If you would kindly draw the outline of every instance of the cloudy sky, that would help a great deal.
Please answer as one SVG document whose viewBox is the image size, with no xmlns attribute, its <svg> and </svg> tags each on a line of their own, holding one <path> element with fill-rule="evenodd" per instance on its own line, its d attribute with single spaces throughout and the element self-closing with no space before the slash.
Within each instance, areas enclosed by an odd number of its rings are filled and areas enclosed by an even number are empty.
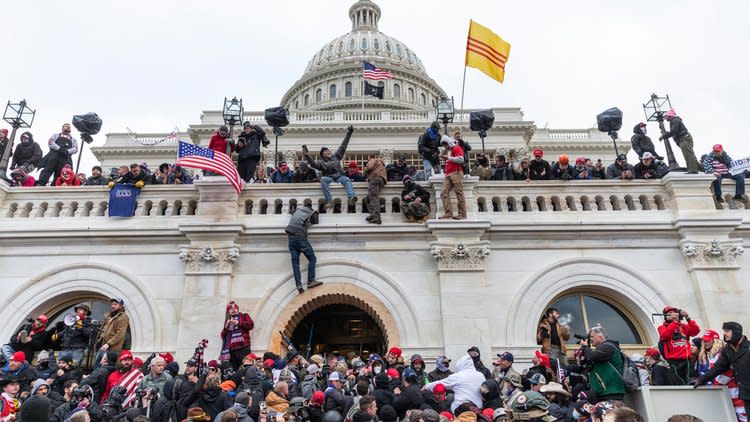
<svg viewBox="0 0 750 422">
<path fill-rule="evenodd" d="M 466 107 L 521 106 L 527 119 L 554 128 L 582 128 L 594 126 L 596 113 L 615 105 L 624 111 L 624 138 L 643 116 L 642 105 L 652 92 L 668 94 L 696 140 L 696 155 L 707 152 L 712 144 L 721 142 L 736 159 L 750 155 L 750 147 L 744 139 L 750 91 L 746 68 L 750 33 L 746 27 L 750 1 L 715 2 L 696 0 L 668 1 L 531 1 L 465 0 L 458 2 L 376 0 L 383 12 L 379 29 L 403 42 L 419 56 L 430 74 L 457 102 L 460 95 L 466 34 L 470 17 L 494 30 L 513 45 L 503 86 L 473 69 L 467 73 Z M 32 131 L 38 140 L 44 140 L 74 115 L 95 110 L 106 122 L 102 132 L 123 132 L 126 126 L 137 132 L 165 132 L 197 122 L 203 109 L 219 109 L 224 96 L 242 96 L 249 111 L 277 105 L 285 91 L 299 78 L 312 55 L 328 41 L 352 29 L 347 10 L 354 0 L 278 0 L 270 2 L 230 0 L 133 0 L 116 2 L 95 0 L 35 0 L 4 3 L 0 42 L 0 102 L 25 98 L 38 112 Z M 84 163 L 95 162 L 87 149 Z M 104 143 L 104 134 L 96 136 L 96 144 Z"/>
</svg>

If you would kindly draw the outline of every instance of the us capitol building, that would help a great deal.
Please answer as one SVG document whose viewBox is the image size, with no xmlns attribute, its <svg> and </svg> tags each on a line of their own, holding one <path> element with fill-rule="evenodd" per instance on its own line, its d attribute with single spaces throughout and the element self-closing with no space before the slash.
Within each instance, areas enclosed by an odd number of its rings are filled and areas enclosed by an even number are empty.
<svg viewBox="0 0 750 422">
<path fill-rule="evenodd" d="M 226 303 L 233 299 L 254 318 L 253 351 L 280 350 L 282 332 L 303 349 L 309 346 L 316 352 L 382 352 L 388 345 L 400 345 L 406 356 L 420 352 L 428 362 L 444 352 L 455 359 L 476 344 L 486 361 L 502 351 L 512 351 L 523 366 L 534 352 L 536 322 L 547 307 L 555 305 L 578 334 L 599 323 L 630 352 L 657 344 L 658 314 L 667 303 L 688 310 L 703 328 L 719 329 L 725 320 L 744 322 L 750 294 L 742 279 L 750 279 L 750 264 L 742 251 L 750 229 L 750 213 L 732 201 L 717 208 L 709 191 L 712 177 L 679 173 L 654 181 L 602 181 L 481 182 L 467 177 L 465 184 L 469 215 L 465 221 L 428 220 L 425 224 L 405 224 L 399 211 L 400 183 L 387 183 L 382 196 L 385 208 L 382 227 L 365 224 L 361 204 L 367 185 L 354 184 L 359 200 L 355 213 L 323 213 L 309 235 L 318 257 L 318 278 L 325 285 L 299 294 L 295 291 L 284 229 L 294 208 L 306 202 L 319 204 L 323 197 L 319 184 L 249 185 L 238 195 L 222 177 L 208 177 L 192 185 L 146 186 L 140 194 L 135 218 L 107 218 L 108 189 L 101 187 L 49 188 L 12 188 L 0 181 L 0 262 L 5 290 L 0 308 L 1 338 L 6 342 L 25 317 L 44 313 L 61 320 L 74 303 L 89 302 L 100 319 L 111 297 L 124 297 L 129 318 L 132 349 L 137 354 L 168 350 L 184 361 L 201 338 L 209 339 L 208 356 L 217 356 Z M 279 142 L 279 156 L 295 168 L 303 143 L 316 152 L 321 146 L 337 147 L 348 125 L 356 126 L 346 159 L 362 162 L 374 152 L 389 162 L 402 153 L 410 163 L 422 166 L 416 152 L 417 138 L 435 118 L 435 101 L 445 94 L 414 52 L 400 41 L 377 30 L 382 10 L 370 0 L 360 0 L 350 8 L 351 30 L 315 51 L 303 74 L 280 99 L 290 110 L 290 125 Z M 494 108 L 496 121 L 486 140 L 491 161 L 497 153 L 516 161 L 540 146 L 549 160 L 563 153 L 611 162 L 614 155 L 610 139 L 594 129 L 540 129 L 517 108 Z M 176 158 L 176 142 L 162 140 L 166 134 L 112 133 L 94 152 L 105 168 L 144 161 L 152 168 Z M 395 78 L 384 81 L 385 99 L 361 98 L 363 59 L 391 71 Z M 178 137 L 203 145 L 223 122 L 221 111 L 204 111 L 199 121 Z M 477 152 L 480 140 L 469 131 L 467 111 L 458 111 L 452 128 L 461 128 Z M 432 210 L 440 215 L 441 176 L 424 183 L 432 193 Z M 266 128 L 262 112 L 250 111 L 244 118 Z M 337 202 L 346 197 L 341 186 L 331 185 Z M 265 152 L 265 163 L 273 164 L 273 143 Z"/>
</svg>

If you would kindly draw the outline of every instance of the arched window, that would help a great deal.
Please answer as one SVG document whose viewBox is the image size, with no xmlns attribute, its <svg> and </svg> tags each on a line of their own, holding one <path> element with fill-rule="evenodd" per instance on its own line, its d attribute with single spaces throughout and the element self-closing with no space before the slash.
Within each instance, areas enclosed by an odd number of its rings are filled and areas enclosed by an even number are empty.
<svg viewBox="0 0 750 422">
<path fill-rule="evenodd" d="M 337 96 L 337 88 L 335 84 L 334 84 L 329 87 L 329 99 L 335 99 Z"/>
<path fill-rule="evenodd" d="M 351 97 L 352 95 L 352 83 L 350 82 L 346 82 L 345 85 L 345 96 L 347 97 Z"/>
<path fill-rule="evenodd" d="M 366 38 L 362 38 L 361 41 L 361 48 L 362 50 L 366 50 L 368 45 L 367 40 Z"/>
<path fill-rule="evenodd" d="M 310 98 L 309 94 L 305 94 L 304 101 L 304 105 L 307 106 L 308 106 L 310 102 Z"/>
<path fill-rule="evenodd" d="M 297 100 L 295 100 L 295 107 L 293 108 L 298 109 L 299 107 L 299 101 Z"/>
<path fill-rule="evenodd" d="M 399 84 L 394 84 L 394 98 L 396 99 L 400 99 L 401 97 L 401 88 Z"/>
<path fill-rule="evenodd" d="M 337 53 L 340 54 L 342 53 L 344 48 L 344 44 L 343 41 L 340 41 L 337 48 Z"/>
<path fill-rule="evenodd" d="M 399 58 L 403 57 L 402 56 L 402 52 L 400 44 L 397 44 L 396 47 L 396 53 Z"/>
<path fill-rule="evenodd" d="M 356 49 L 356 43 L 354 39 L 352 38 L 350 41 L 349 45 L 349 49 L 350 53 L 353 53 Z"/>
<path fill-rule="evenodd" d="M 426 105 L 426 97 L 424 93 L 423 93 L 421 94 L 420 95 L 420 104 L 422 105 Z"/>
<path fill-rule="evenodd" d="M 322 100 L 322 89 L 318 88 L 315 93 L 315 101 L 316 103 L 320 103 Z"/>
<path fill-rule="evenodd" d="M 378 39 L 376 37 L 373 41 L 373 46 L 374 50 L 379 51 L 380 49 L 380 43 Z"/>
<path fill-rule="evenodd" d="M 584 294 L 573 294 L 562 297 L 549 306 L 556 308 L 560 313 L 560 322 L 564 325 L 569 325 L 572 333 L 586 335 L 591 328 L 600 325 L 606 330 L 608 337 L 618 341 L 623 344 L 642 344 L 642 338 L 635 325 L 624 312 L 615 305 L 595 296 Z M 578 340 L 571 336 L 567 343 L 577 343 Z"/>
<path fill-rule="evenodd" d="M 391 45 L 389 41 L 386 41 L 385 43 L 385 47 L 386 51 L 390 54 L 392 50 L 392 49 Z"/>
<path fill-rule="evenodd" d="M 413 88 L 408 88 L 408 101 L 413 103 L 414 101 L 415 103 L 415 90 L 414 92 Z"/>
</svg>

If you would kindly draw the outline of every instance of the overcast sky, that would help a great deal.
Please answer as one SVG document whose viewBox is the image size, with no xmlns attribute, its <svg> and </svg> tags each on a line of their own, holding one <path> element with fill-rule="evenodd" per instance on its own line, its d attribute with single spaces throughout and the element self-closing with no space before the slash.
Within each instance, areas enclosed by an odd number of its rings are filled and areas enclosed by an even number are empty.
<svg viewBox="0 0 750 422">
<path fill-rule="evenodd" d="M 615 105 L 624 111 L 623 137 L 627 142 L 633 125 L 644 119 L 642 105 L 652 92 L 668 94 L 695 139 L 697 156 L 708 151 L 713 143 L 722 143 L 734 159 L 750 155 L 747 139 L 747 98 L 750 92 L 746 66 L 750 34 L 746 21 L 750 11 L 749 1 L 578 1 L 574 2 L 473 0 L 455 2 L 376 0 L 382 11 L 379 29 L 403 42 L 420 57 L 431 77 L 459 102 L 467 28 L 470 17 L 495 31 L 513 45 L 503 86 L 474 69 L 467 70 L 466 107 L 519 106 L 539 127 L 582 128 L 594 126 L 596 113 Z M 95 137 L 97 145 L 103 143 L 105 132 L 123 132 L 127 126 L 137 132 L 167 132 L 176 126 L 183 130 L 199 120 L 202 109 L 220 109 L 224 96 L 243 97 L 246 110 L 259 110 L 278 104 L 283 94 L 302 74 L 311 56 L 326 43 L 352 29 L 347 10 L 355 0 L 278 0 L 266 2 L 231 0 L 138 0 L 120 1 L 82 0 L 5 1 L 1 26 L 0 102 L 25 98 L 38 113 L 31 132 L 42 142 L 74 115 L 94 110 L 104 119 L 103 133 Z M 95 162 L 87 148 L 84 163 Z M 651 135 L 656 138 L 657 126 L 651 125 Z"/>
</svg>

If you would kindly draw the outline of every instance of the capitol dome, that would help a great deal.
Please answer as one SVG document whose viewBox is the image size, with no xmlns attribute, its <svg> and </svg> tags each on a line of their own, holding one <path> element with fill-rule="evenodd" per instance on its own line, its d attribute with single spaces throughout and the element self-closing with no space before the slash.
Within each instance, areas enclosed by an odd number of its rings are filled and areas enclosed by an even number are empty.
<svg viewBox="0 0 750 422">
<path fill-rule="evenodd" d="M 348 10 L 352 25 L 351 31 L 325 44 L 310 60 L 303 75 L 283 96 L 281 103 L 291 110 L 320 110 L 353 109 L 362 106 L 363 60 L 393 73 L 394 79 L 382 81 L 368 81 L 372 84 L 384 86 L 384 100 L 370 96 L 364 97 L 364 106 L 369 109 L 380 109 L 425 110 L 434 108 L 436 100 L 446 94 L 427 73 L 421 61 L 413 51 L 400 41 L 379 31 L 378 24 L 381 14 L 379 6 L 370 0 L 359 0 Z"/>
</svg>

